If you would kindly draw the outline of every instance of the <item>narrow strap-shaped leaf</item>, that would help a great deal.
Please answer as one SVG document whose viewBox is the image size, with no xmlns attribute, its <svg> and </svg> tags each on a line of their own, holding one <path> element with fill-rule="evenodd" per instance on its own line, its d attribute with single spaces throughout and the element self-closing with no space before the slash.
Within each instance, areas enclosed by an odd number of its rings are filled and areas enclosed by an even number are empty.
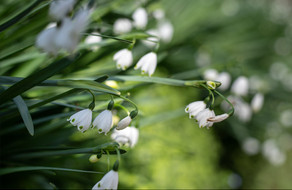
<svg viewBox="0 0 292 190">
<path fill-rule="evenodd" d="M 33 137 L 34 133 L 34 127 L 32 119 L 29 111 L 27 106 L 25 102 L 22 98 L 21 96 L 16 96 L 18 97 L 13 98 L 13 100 L 15 103 L 18 109 L 20 114 L 27 129 L 31 136 L 32 135 Z"/>
<path fill-rule="evenodd" d="M 73 60 L 68 58 L 63 58 L 51 64 L 45 68 L 39 71 L 34 73 L 27 77 L 16 83 L 0 94 L 0 105 L 13 98 L 19 95 L 42 82 L 55 74 L 61 70 L 65 68 L 73 62 Z"/>
<path fill-rule="evenodd" d="M 37 6 L 42 2 L 45 0 L 37 0 L 21 12 L 15 16 L 4 23 L 0 25 L 0 32 L 1 32 L 13 25 L 19 21 L 27 15 Z"/>
<path fill-rule="evenodd" d="M 84 89 L 88 89 L 101 92 L 117 95 L 121 95 L 119 91 L 101 83 L 98 81 L 103 81 L 107 79 L 107 76 L 103 76 L 101 77 L 96 79 L 95 81 L 91 80 L 67 80 L 69 79 L 61 80 L 46 80 L 36 85 L 41 86 L 58 86 L 75 88 Z M 17 77 L 12 77 L 4 76 L 0 76 L 0 84 L 6 84 L 6 85 L 19 83 L 22 79 L 23 78 Z"/>
<path fill-rule="evenodd" d="M 89 173 L 100 174 L 104 174 L 104 172 L 100 172 L 90 171 L 76 169 L 62 168 L 53 167 L 35 166 L 26 166 L 22 167 L 15 167 L 0 169 L 0 175 L 4 175 L 13 173 L 27 171 L 44 170 L 64 171 L 72 172 Z"/>
</svg>

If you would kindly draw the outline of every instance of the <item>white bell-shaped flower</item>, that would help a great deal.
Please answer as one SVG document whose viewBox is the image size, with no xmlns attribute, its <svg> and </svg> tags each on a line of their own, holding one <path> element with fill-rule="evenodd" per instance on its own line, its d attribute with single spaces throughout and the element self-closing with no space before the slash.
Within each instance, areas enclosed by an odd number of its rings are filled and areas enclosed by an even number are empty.
<svg viewBox="0 0 292 190">
<path fill-rule="evenodd" d="M 158 20 L 160 20 L 164 18 L 165 17 L 165 13 L 162 9 L 158 9 L 154 11 L 153 12 L 153 17 Z"/>
<path fill-rule="evenodd" d="M 45 52 L 49 54 L 56 55 L 58 54 L 59 48 L 56 46 L 55 41 L 56 35 L 57 37 L 58 29 L 55 27 L 51 27 L 44 30 L 37 36 L 36 45 L 39 48 Z"/>
<path fill-rule="evenodd" d="M 172 40 L 174 29 L 172 24 L 168 21 L 164 20 L 165 21 L 159 22 L 158 27 L 159 36 L 162 42 L 168 43 L 169 42 Z"/>
<path fill-rule="evenodd" d="M 85 44 L 91 45 L 91 50 L 96 51 L 99 49 L 99 46 L 96 44 L 102 41 L 102 37 L 98 36 L 95 36 L 100 34 L 96 32 L 93 32 L 92 35 L 89 36 L 85 38 Z"/>
<path fill-rule="evenodd" d="M 140 69 L 141 67 L 142 74 L 146 73 L 150 76 L 154 73 L 157 65 L 157 54 L 153 52 L 151 52 L 145 55 L 140 59 L 135 67 L 135 69 Z"/>
<path fill-rule="evenodd" d="M 214 69 L 207 69 L 206 71 L 205 69 L 203 76 L 204 74 L 204 79 L 207 80 L 216 80 L 218 77 L 218 71 Z"/>
<path fill-rule="evenodd" d="M 58 21 L 62 20 L 73 8 L 76 1 L 74 0 L 55 0 L 50 4 L 49 13 L 50 17 Z"/>
<path fill-rule="evenodd" d="M 59 29 L 59 31 L 55 39 L 55 44 L 56 44 L 58 48 L 63 49 L 69 52 L 73 52 L 78 44 L 79 37 L 78 36 L 74 31 L 74 27 L 73 22 L 70 18 L 66 18 L 62 20 L 62 24 Z"/>
<path fill-rule="evenodd" d="M 226 113 L 223 114 L 214 116 L 215 117 L 211 117 L 207 119 L 209 122 L 214 122 L 212 123 L 220 122 L 228 118 L 230 116 Z"/>
<path fill-rule="evenodd" d="M 112 133 L 111 138 L 117 142 L 118 143 L 123 145 L 127 145 L 131 147 L 132 148 L 137 144 L 139 136 L 139 130 L 135 127 L 133 125 L 122 130 L 114 130 L 113 135 Z"/>
<path fill-rule="evenodd" d="M 103 133 L 107 134 L 109 132 L 112 126 L 112 112 L 109 110 L 105 110 L 103 111 L 97 116 L 93 122 L 93 127 L 97 127 L 99 133 L 105 132 Z"/>
<path fill-rule="evenodd" d="M 86 28 L 89 21 L 89 17 L 90 13 L 88 9 L 81 9 L 76 15 L 72 21 L 70 18 L 65 18 L 62 20 L 62 24 L 59 30 L 58 34 L 55 39 L 55 42 L 58 47 L 67 51 L 71 53 L 75 50 L 79 42 L 81 35 L 81 34 Z"/>
<path fill-rule="evenodd" d="M 248 80 L 245 76 L 241 76 L 237 78 L 233 83 L 231 87 L 231 91 L 236 95 L 241 96 L 246 96 L 248 93 L 249 88 L 249 84 Z"/>
<path fill-rule="evenodd" d="M 133 13 L 132 17 L 134 21 L 133 24 L 136 28 L 140 29 L 144 29 L 146 26 L 148 22 L 148 16 L 146 10 L 143 8 L 139 8 Z"/>
<path fill-rule="evenodd" d="M 92 120 L 92 110 L 88 109 L 86 109 L 81 111 L 80 111 L 72 115 L 67 121 L 71 121 L 70 122 L 73 126 L 77 126 L 78 130 L 82 132 L 84 132 L 90 127 Z"/>
<path fill-rule="evenodd" d="M 209 128 L 210 127 L 213 125 L 213 122 L 207 120 L 213 117 L 215 117 L 215 115 L 214 111 L 209 109 L 210 108 L 207 108 L 197 114 L 196 119 L 198 121 L 199 125 L 200 128 L 205 127 Z"/>
<path fill-rule="evenodd" d="M 149 48 L 154 48 L 156 46 L 159 41 L 159 31 L 156 29 L 151 29 L 145 32 L 148 34 L 153 36 L 147 38 L 147 40 L 142 40 L 142 43 Z"/>
<path fill-rule="evenodd" d="M 118 172 L 113 170 L 110 170 L 100 181 L 96 183 L 92 189 L 92 190 L 105 189 L 113 189 L 113 190 L 118 188 Z"/>
<path fill-rule="evenodd" d="M 219 74 L 215 80 L 221 82 L 221 86 L 219 86 L 219 89 L 222 90 L 227 90 L 229 88 L 231 81 L 231 77 L 229 73 L 225 72 L 223 72 L 219 73 Z"/>
<path fill-rule="evenodd" d="M 253 98 L 251 102 L 251 106 L 253 111 L 256 112 L 260 111 L 262 107 L 264 102 L 264 98 L 263 94 L 259 93 L 257 93 Z"/>
<path fill-rule="evenodd" d="M 132 29 L 132 24 L 130 20 L 125 18 L 119 18 L 121 19 L 117 19 L 114 23 L 113 30 L 115 34 L 124 34 L 130 32 Z"/>
<path fill-rule="evenodd" d="M 250 106 L 250 105 L 245 102 L 241 100 L 238 101 L 237 100 L 234 106 L 235 110 L 234 114 L 239 118 L 237 119 L 241 120 L 243 122 L 247 122 L 251 120 L 252 114 L 252 110 Z"/>
<path fill-rule="evenodd" d="M 116 129 L 119 130 L 126 129 L 124 128 L 128 127 L 132 120 L 133 119 L 129 116 L 128 116 L 124 118 L 117 124 L 117 125 Z"/>
<path fill-rule="evenodd" d="M 194 118 L 199 112 L 203 111 L 206 107 L 206 105 L 204 101 L 196 101 L 194 102 L 193 102 L 186 106 L 185 111 L 187 113 L 189 113 L 189 118 Z"/>
<path fill-rule="evenodd" d="M 127 49 L 123 49 L 121 50 L 116 53 L 115 54 L 113 58 L 115 62 L 116 60 L 117 68 L 120 69 L 125 70 L 130 66 L 132 65 L 133 61 L 133 56 L 131 51 Z"/>
</svg>

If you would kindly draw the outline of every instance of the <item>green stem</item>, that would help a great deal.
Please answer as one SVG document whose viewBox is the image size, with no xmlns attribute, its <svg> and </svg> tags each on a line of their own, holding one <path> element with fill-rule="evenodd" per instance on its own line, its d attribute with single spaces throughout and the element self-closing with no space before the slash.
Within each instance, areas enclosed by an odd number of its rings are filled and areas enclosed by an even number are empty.
<svg viewBox="0 0 292 190">
<path fill-rule="evenodd" d="M 213 94 L 212 90 L 209 89 L 208 86 L 204 85 L 206 84 L 201 84 L 201 86 L 202 86 L 209 91 L 209 96 L 210 94 L 212 98 L 211 107 L 213 105 L 215 100 L 214 93 Z"/>
<path fill-rule="evenodd" d="M 132 44 L 133 44 L 133 41 L 131 41 L 119 38 L 112 36 L 105 35 L 99 34 L 95 34 L 83 33 L 84 35 L 93 36 L 98 36 L 106 38 L 108 38 L 120 41 L 125 43 Z"/>
<path fill-rule="evenodd" d="M 229 116 L 232 116 L 234 113 L 234 107 L 232 103 L 224 96 L 220 93 L 218 91 L 214 90 L 215 94 L 216 93 L 224 100 L 231 106 L 231 110 L 228 112 Z"/>
</svg>

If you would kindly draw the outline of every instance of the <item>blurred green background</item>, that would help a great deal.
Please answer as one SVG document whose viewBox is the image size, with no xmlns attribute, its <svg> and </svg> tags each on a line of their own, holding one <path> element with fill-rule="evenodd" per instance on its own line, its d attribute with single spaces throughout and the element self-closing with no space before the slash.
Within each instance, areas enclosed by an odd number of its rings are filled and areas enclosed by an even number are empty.
<svg viewBox="0 0 292 190">
<path fill-rule="evenodd" d="M 122 156 L 119 173 L 119 188 L 168 189 L 205 189 L 224 188 L 228 189 L 249 188 L 260 188 L 269 189 L 292 188 L 291 176 L 292 164 L 291 154 L 292 142 L 292 104 L 291 100 L 292 80 L 292 0 L 183 0 L 139 1 L 117 0 L 113 1 L 97 0 L 97 7 L 93 13 L 89 31 L 96 29 L 103 34 L 112 35 L 112 25 L 115 19 L 122 17 L 130 18 L 133 11 L 142 4 L 150 14 L 147 29 L 155 28 L 156 22 L 151 13 L 158 8 L 164 10 L 167 18 L 174 26 L 174 34 L 171 43 L 162 43 L 158 52 L 159 63 L 154 76 L 190 80 L 203 79 L 204 71 L 212 68 L 220 72 L 229 72 L 233 81 L 242 74 L 250 79 L 250 94 L 243 99 L 249 103 L 256 92 L 260 91 L 265 96 L 264 107 L 257 113 L 253 113 L 251 121 L 243 122 L 234 117 L 220 123 L 216 123 L 211 129 L 200 129 L 195 121 L 188 118 L 188 114 L 184 113 L 184 107 L 191 102 L 201 100 L 208 95 L 206 90 L 153 84 L 117 83 L 123 94 L 130 94 L 129 98 L 136 102 L 141 112 L 135 123 L 140 127 L 139 143 L 132 149 L 124 148 L 129 151 Z M 90 94 L 81 92 L 58 100 L 53 103 L 31 110 L 35 126 L 35 133 L 33 137 L 29 135 L 18 114 L 8 118 L 6 106 L 13 106 L 12 102 L 0 106 L 1 168 L 24 166 L 43 166 L 78 169 L 102 172 L 107 172 L 107 155 L 93 163 L 89 161 L 91 155 L 85 154 L 30 158 L 16 157 L 27 149 L 45 146 L 50 147 L 73 147 L 77 148 L 92 147 L 104 142 L 110 142 L 110 136 L 104 136 L 92 130 L 82 134 L 65 120 L 77 110 L 73 106 L 85 107 L 91 102 Z M 45 56 L 33 45 L 37 35 L 50 22 L 47 13 L 49 1 L 44 1 L 37 10 L 0 34 L 0 75 L 5 76 L 25 77 L 51 63 L 55 58 Z M 43 189 L 64 188 L 70 189 L 79 188 L 84 189 L 91 188 L 103 175 L 97 174 L 42 170 L 19 172 L 1 176 L 1 188 Z M 80 48 L 80 57 L 74 63 L 53 77 L 54 79 L 96 77 L 104 74 L 113 75 L 140 75 L 140 71 L 136 71 L 131 68 L 126 71 L 116 70 L 112 57 L 115 52 L 128 46 L 124 43 L 104 39 L 99 50 L 94 52 L 87 48 Z M 22 94 L 27 102 L 39 99 L 44 99 L 64 92 L 67 88 L 46 87 L 36 87 Z M 0 24 L 26 6 L 26 1 L 0 1 Z M 135 61 L 150 50 L 138 41 L 133 50 Z M 99 110 L 105 109 L 109 96 L 97 95 Z M 216 114 L 222 112 L 220 106 L 222 100 L 218 96 L 215 103 Z M 116 156 L 110 156 L 111 164 L 115 162 Z M 227 96 L 231 94 L 229 89 L 222 93 Z M 252 138 L 254 143 L 247 143 Z"/>
</svg>

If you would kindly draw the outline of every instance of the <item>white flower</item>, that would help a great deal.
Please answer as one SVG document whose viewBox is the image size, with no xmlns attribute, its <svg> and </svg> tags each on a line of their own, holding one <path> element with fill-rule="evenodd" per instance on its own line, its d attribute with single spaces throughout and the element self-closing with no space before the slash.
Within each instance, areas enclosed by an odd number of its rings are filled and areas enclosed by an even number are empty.
<svg viewBox="0 0 292 190">
<path fill-rule="evenodd" d="M 95 44 L 98 43 L 102 41 L 102 37 L 98 36 L 95 35 L 99 35 L 99 33 L 93 32 L 92 34 L 94 35 L 91 35 L 85 38 L 85 44 L 92 45 L 90 48 L 94 51 L 97 51 L 99 47 L 99 46 Z"/>
<path fill-rule="evenodd" d="M 205 127 L 209 128 L 210 127 L 213 125 L 213 122 L 207 120 L 210 118 L 215 117 L 215 115 L 214 111 L 209 109 L 210 108 L 207 108 L 197 114 L 196 119 L 198 121 L 199 125 L 200 128 Z"/>
<path fill-rule="evenodd" d="M 137 144 L 139 136 L 139 130 L 135 127 L 133 125 L 122 130 L 114 130 L 113 134 L 111 136 L 112 139 L 119 143 L 124 145 L 128 145 L 132 148 Z"/>
<path fill-rule="evenodd" d="M 235 107 L 235 111 L 234 113 L 238 118 L 240 120 L 243 122 L 247 122 L 251 120 L 252 115 L 252 111 L 250 105 L 245 102 L 241 100 L 237 101 L 235 102 L 234 109 Z"/>
<path fill-rule="evenodd" d="M 133 23 L 136 28 L 140 29 L 144 29 L 146 26 L 148 22 L 148 16 L 146 10 L 143 8 L 139 8 L 133 13 L 132 17 L 134 21 L 134 23 Z"/>
<path fill-rule="evenodd" d="M 58 47 L 67 51 L 71 53 L 74 51 L 78 44 L 81 36 L 81 33 L 85 30 L 87 25 L 89 21 L 89 17 L 90 13 L 88 9 L 83 9 L 77 13 L 73 20 L 69 18 L 65 18 L 62 20 L 62 24 L 59 30 L 58 34 L 55 39 L 55 42 Z"/>
<path fill-rule="evenodd" d="M 246 154 L 250 155 L 254 155 L 258 153 L 260 149 L 260 141 L 259 143 L 258 139 L 251 137 L 249 137 L 245 139 L 242 144 L 242 148 Z"/>
<path fill-rule="evenodd" d="M 170 42 L 172 40 L 174 29 L 173 30 L 173 25 L 168 21 L 161 21 L 163 22 L 159 22 L 158 27 L 159 36 L 162 41 L 166 43 Z"/>
<path fill-rule="evenodd" d="M 228 118 L 230 116 L 226 113 L 219 115 L 214 116 L 216 117 L 211 117 L 206 120 L 214 123 L 219 122 L 220 122 Z"/>
<path fill-rule="evenodd" d="M 92 110 L 88 109 L 87 109 L 80 111 L 72 115 L 67 121 L 71 121 L 70 122 L 73 126 L 77 126 L 78 130 L 82 132 L 86 131 L 90 126 L 91 125 L 92 117 Z"/>
<path fill-rule="evenodd" d="M 130 50 L 126 49 L 123 49 L 121 50 L 116 53 L 115 54 L 113 58 L 115 62 L 116 60 L 117 66 L 117 68 L 120 69 L 124 70 L 128 68 L 128 67 L 132 65 L 133 61 L 133 59 L 132 52 Z"/>
<path fill-rule="evenodd" d="M 248 80 L 245 76 L 241 76 L 237 78 L 233 83 L 231 87 L 231 91 L 235 94 L 239 96 L 244 96 L 248 94 L 249 86 Z"/>
<path fill-rule="evenodd" d="M 58 21 L 63 19 L 71 10 L 72 12 L 73 7 L 75 3 L 75 0 L 54 0 L 50 5 L 49 11 L 49 15 L 54 19 Z"/>
<path fill-rule="evenodd" d="M 113 30 L 115 34 L 124 34 L 130 32 L 132 29 L 132 24 L 130 20 L 125 18 L 120 18 L 122 19 L 117 19 L 114 23 Z"/>
<path fill-rule="evenodd" d="M 142 43 L 147 46 L 147 47 L 152 48 L 156 46 L 159 40 L 159 31 L 156 29 L 151 29 L 147 31 L 146 32 L 146 33 L 153 36 L 154 37 L 148 37 L 147 40 L 142 40 Z"/>
<path fill-rule="evenodd" d="M 259 112 L 257 111 L 261 110 L 262 107 L 264 102 L 264 98 L 263 94 L 259 93 L 257 93 L 253 98 L 251 102 L 251 106 L 253 111 L 255 112 Z"/>
<path fill-rule="evenodd" d="M 206 105 L 204 101 L 196 101 L 194 102 L 193 102 L 186 106 L 185 111 L 187 113 L 189 113 L 189 118 L 194 118 L 199 112 L 203 111 L 206 107 Z"/>
<path fill-rule="evenodd" d="M 97 116 L 93 122 L 93 127 L 97 127 L 97 128 L 99 132 L 100 133 L 104 132 L 106 134 L 109 132 L 112 126 L 112 112 L 109 110 L 105 110 L 103 111 Z"/>
<path fill-rule="evenodd" d="M 222 90 L 227 90 L 229 87 L 231 81 L 231 77 L 229 73 L 225 72 L 221 72 L 217 77 L 215 80 L 221 82 L 221 86 L 219 86 L 219 89 Z"/>
<path fill-rule="evenodd" d="M 204 79 L 207 80 L 216 80 L 218 76 L 218 71 L 214 69 L 208 69 L 204 71 Z"/>
<path fill-rule="evenodd" d="M 99 189 L 117 189 L 118 187 L 118 173 L 119 172 L 112 170 L 108 172 L 100 181 L 96 183 L 92 189 L 94 190 Z"/>
<path fill-rule="evenodd" d="M 157 57 L 156 53 L 152 52 L 149 53 L 145 55 L 140 59 L 135 67 L 135 69 L 137 69 L 141 68 L 142 74 L 147 73 L 148 73 L 150 77 L 154 72 L 156 68 L 157 64 Z"/>
<path fill-rule="evenodd" d="M 44 30 L 37 36 L 36 45 L 39 48 L 45 52 L 49 54 L 56 55 L 58 54 L 59 49 L 56 45 L 54 40 L 56 36 L 58 31 L 56 27 L 51 27 L 49 28 Z"/>
<path fill-rule="evenodd" d="M 74 32 L 74 26 L 72 21 L 70 18 L 66 18 L 62 20 L 62 23 L 57 34 L 56 38 L 54 39 L 56 44 L 58 48 L 63 49 L 69 52 L 73 52 L 77 45 L 79 40 L 79 36 Z"/>
<path fill-rule="evenodd" d="M 162 9 L 158 9 L 154 11 L 153 12 L 153 17 L 158 20 L 160 20 L 164 18 L 165 16 L 165 14 L 163 10 Z"/>
<path fill-rule="evenodd" d="M 117 125 L 116 129 L 119 130 L 121 130 L 127 127 L 128 127 L 132 120 L 130 116 L 126 116 L 128 117 L 123 118 Z"/>
</svg>

